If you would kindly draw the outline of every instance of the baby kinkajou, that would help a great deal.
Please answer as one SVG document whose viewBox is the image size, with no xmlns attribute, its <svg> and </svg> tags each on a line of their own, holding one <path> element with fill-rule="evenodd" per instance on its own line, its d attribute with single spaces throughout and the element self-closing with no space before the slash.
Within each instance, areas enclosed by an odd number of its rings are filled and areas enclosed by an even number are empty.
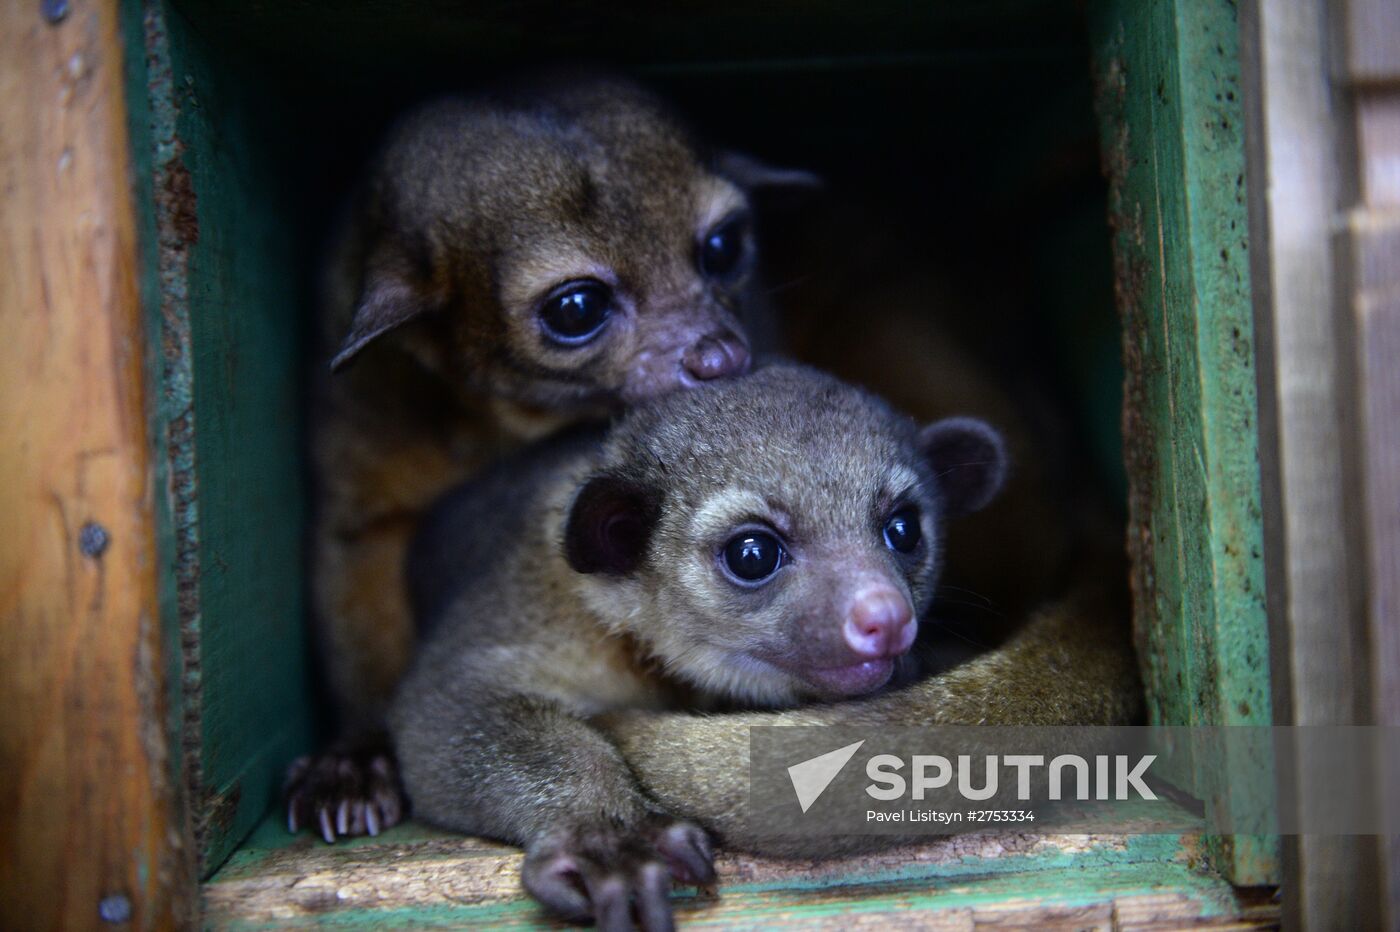
<svg viewBox="0 0 1400 932">
<path fill-rule="evenodd" d="M 996 494 L 1007 468 L 1000 436 L 982 421 L 954 417 L 921 428 L 876 398 L 810 369 L 775 364 L 745 376 L 674 394 L 632 410 L 605 435 L 575 433 L 542 445 L 444 499 L 416 543 L 410 577 L 429 634 L 398 694 L 390 720 L 403 775 L 418 816 L 446 827 L 508 840 L 526 848 L 523 883 L 544 904 L 567 917 L 595 916 L 603 928 L 631 927 L 633 898 L 645 928 L 670 927 L 670 882 L 707 882 L 713 877 L 708 837 L 642 792 L 617 747 L 588 719 L 623 709 L 781 706 L 871 694 L 890 683 L 908 655 L 944 560 L 943 520 L 982 507 Z"/>
<path fill-rule="evenodd" d="M 1133 650 L 1127 564 L 1121 526 L 1102 518 L 1103 483 L 1073 451 L 1072 430 L 1045 392 L 1046 376 L 1025 379 L 1027 357 L 1051 355 L 1047 344 L 1025 340 L 1020 303 L 996 295 L 1003 282 L 974 277 L 962 299 L 938 264 L 933 247 L 909 230 L 884 231 L 869 214 L 840 211 L 832 220 L 803 227 L 810 242 L 797 269 L 780 269 L 780 279 L 799 283 L 781 294 L 792 301 L 790 348 L 799 358 L 873 390 L 922 422 L 967 413 L 996 423 L 1016 468 L 990 507 L 959 527 L 920 644 L 943 664 L 965 634 L 992 650 L 902 690 L 840 703 L 815 704 L 796 709 L 712 715 L 649 711 L 616 712 L 597 722 L 620 750 L 643 790 L 675 816 L 699 823 L 722 845 L 763 854 L 806 858 L 838 855 L 899 841 L 893 836 L 774 836 L 757 833 L 749 811 L 749 737 L 751 725 L 842 725 L 871 730 L 903 726 L 994 725 L 1119 725 L 1139 723 L 1143 714 L 1142 686 Z M 866 255 L 851 262 L 849 229 L 870 230 L 857 244 Z M 966 623 L 949 641 L 936 640 L 950 619 Z"/>
<path fill-rule="evenodd" d="M 328 752 L 294 763 L 287 784 L 289 826 L 314 825 L 327 840 L 390 826 L 403 813 L 392 758 L 373 740 L 412 648 L 412 625 L 401 578 L 408 541 L 427 503 L 496 456 L 567 421 L 747 370 L 750 352 L 745 321 L 754 263 L 749 194 L 755 188 L 812 184 L 810 175 L 772 170 L 745 158 L 705 149 L 649 94 L 621 80 L 556 78 L 477 97 L 441 100 L 412 114 L 394 130 L 359 193 L 330 264 L 311 386 L 315 494 L 312 577 L 318 641 L 343 740 Z"/>
</svg>

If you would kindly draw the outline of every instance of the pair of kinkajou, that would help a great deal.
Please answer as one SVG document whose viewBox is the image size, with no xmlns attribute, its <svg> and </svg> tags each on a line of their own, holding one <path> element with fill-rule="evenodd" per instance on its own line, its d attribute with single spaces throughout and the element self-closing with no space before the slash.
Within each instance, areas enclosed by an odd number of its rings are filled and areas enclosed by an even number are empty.
<svg viewBox="0 0 1400 932">
<path fill-rule="evenodd" d="M 646 92 L 616 79 L 548 81 L 427 107 L 398 126 L 362 188 L 331 266 L 321 348 L 342 372 L 313 378 L 316 474 L 314 598 L 328 677 L 343 716 L 341 745 L 295 764 L 289 778 L 289 819 L 327 836 L 378 831 L 403 810 L 387 730 L 417 815 L 433 822 L 522 844 L 526 888 L 555 910 L 612 927 L 668 925 L 670 883 L 713 879 L 709 834 L 744 845 L 745 727 L 756 722 L 1112 722 L 1132 717 L 1138 703 L 1131 650 L 1082 592 L 1047 610 L 1001 650 L 900 691 L 884 690 L 907 660 L 942 563 L 944 518 L 981 507 L 996 493 L 1007 467 L 1000 435 L 979 419 L 951 418 L 921 428 L 874 397 L 812 370 L 778 363 L 750 370 L 754 264 L 750 195 L 763 186 L 811 185 L 812 178 L 705 148 Z M 880 693 L 869 698 L 764 712 L 693 716 L 686 711 L 718 705 L 769 709 Z M 623 411 L 610 428 L 566 425 Z"/>
</svg>

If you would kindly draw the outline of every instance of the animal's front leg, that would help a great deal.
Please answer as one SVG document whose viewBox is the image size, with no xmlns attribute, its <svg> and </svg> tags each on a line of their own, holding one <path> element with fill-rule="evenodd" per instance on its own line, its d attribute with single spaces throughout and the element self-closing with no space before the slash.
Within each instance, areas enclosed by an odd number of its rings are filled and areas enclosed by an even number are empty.
<svg viewBox="0 0 1400 932">
<path fill-rule="evenodd" d="M 368 834 L 372 836 L 397 824 L 404 815 L 406 805 L 392 748 L 386 735 L 375 734 L 340 740 L 329 747 L 296 759 L 288 768 L 284 784 L 288 830 L 293 833 L 308 826 L 329 844 L 338 838 Z"/>
<path fill-rule="evenodd" d="M 617 749 L 602 734 L 552 701 L 467 687 L 460 676 L 411 676 L 395 709 L 395 736 L 406 785 L 419 818 L 456 830 L 495 837 L 519 844 L 527 851 L 522 878 L 527 891 L 554 912 L 572 919 L 594 918 L 603 929 L 671 929 L 669 893 L 672 883 L 710 884 L 714 879 L 710 841 L 700 828 L 672 817 L 640 790 Z"/>
<path fill-rule="evenodd" d="M 383 724 L 394 687 L 407 665 L 415 637 L 401 574 L 412 523 L 407 518 L 356 530 L 354 534 L 338 534 L 325 527 L 319 528 L 316 547 L 316 591 L 325 671 L 331 684 L 340 730 L 334 742 L 292 762 L 283 781 L 289 831 L 308 827 L 330 843 L 341 837 L 375 834 L 398 823 L 407 810 L 392 749 Z"/>
<path fill-rule="evenodd" d="M 703 830 L 655 809 L 621 825 L 605 818 L 589 817 L 563 820 L 529 843 L 521 879 L 531 895 L 564 917 L 576 919 L 594 918 L 601 929 L 631 929 L 635 923 L 647 931 L 672 928 L 669 894 L 673 882 L 706 886 L 715 880 L 711 842 Z"/>
</svg>

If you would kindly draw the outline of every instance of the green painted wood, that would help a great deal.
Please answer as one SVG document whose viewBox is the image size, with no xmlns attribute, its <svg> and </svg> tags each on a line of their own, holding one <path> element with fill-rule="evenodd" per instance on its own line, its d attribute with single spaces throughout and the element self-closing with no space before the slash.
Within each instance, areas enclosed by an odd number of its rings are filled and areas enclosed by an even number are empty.
<svg viewBox="0 0 1400 932">
<path fill-rule="evenodd" d="M 930 863 L 913 860 L 890 863 L 886 858 L 870 856 L 862 869 L 843 873 L 843 880 L 860 884 L 923 879 L 934 876 L 949 877 L 1019 874 L 1068 868 L 1104 867 L 1158 863 L 1178 863 L 1199 866 L 1195 843 L 1198 833 L 1176 831 L 1106 836 L 1102 844 L 1084 847 L 1080 842 L 1093 836 L 1039 836 L 1049 843 L 1033 853 L 1017 853 L 1020 836 L 1010 840 L 1007 853 L 1001 856 L 972 855 Z M 516 862 L 523 857 L 517 848 L 436 828 L 411 819 L 374 837 L 365 836 L 338 841 L 334 847 L 322 845 L 310 833 L 288 834 L 281 812 L 270 813 L 208 882 L 212 885 L 251 879 L 283 868 L 301 858 L 318 866 L 327 860 L 353 862 L 378 856 L 387 861 L 427 860 L 463 850 L 506 851 Z M 772 881 L 749 880 L 735 887 L 745 889 L 824 887 L 829 881 L 815 871 L 810 875 L 787 875 Z M 1191 817 L 1183 814 L 1174 825 L 1192 825 Z M 1073 843 L 1066 849 L 1057 848 L 1054 843 L 1066 839 Z M 721 848 L 721 857 L 735 855 Z M 939 840 L 931 836 L 927 841 L 934 846 Z"/>
<path fill-rule="evenodd" d="M 1234 4 L 1225 0 L 1104 0 L 1092 6 L 1091 25 L 1104 166 L 1109 178 L 1116 293 L 1124 328 L 1125 384 L 1124 438 L 1129 477 L 1129 546 L 1134 559 L 1135 623 L 1152 718 L 1166 724 L 1269 724 L 1268 638 L 1264 603 L 1252 316 L 1248 275 L 1242 107 Z M 1277 882 L 1276 846 L 1270 838 L 1217 838 L 1212 853 L 1233 881 L 1249 884 Z M 1258 811 L 1273 800 L 1253 798 L 1201 769 L 1181 777 L 1212 805 L 1231 812 Z"/>
<path fill-rule="evenodd" d="M 140 261 L 140 288 L 144 326 L 148 337 L 161 334 L 164 307 L 157 213 L 154 192 L 154 102 L 150 93 L 150 73 L 146 53 L 144 9 L 139 2 L 122 2 L 119 10 L 133 175 L 132 180 Z M 184 663 L 175 573 L 169 570 L 175 563 L 174 500 L 169 494 L 156 494 L 153 505 L 157 559 L 166 570 L 158 575 L 158 608 L 160 619 L 161 653 L 164 664 L 162 681 L 166 729 L 172 751 L 167 762 L 170 785 L 177 788 L 181 802 L 178 827 L 188 844 L 193 838 L 189 807 L 183 804 L 188 776 L 180 739 L 185 714 Z M 165 349 L 159 340 L 147 338 L 145 344 L 148 384 L 157 388 L 148 396 L 153 489 L 170 489 L 169 425 L 173 393 L 166 379 Z M 191 885 L 197 880 L 192 858 L 181 866 Z"/>
<path fill-rule="evenodd" d="M 178 661 L 179 696 L 172 703 L 184 753 L 180 763 L 204 866 L 212 870 L 254 826 L 273 802 L 286 760 L 309 744 L 309 698 L 305 685 L 301 539 L 303 522 L 299 364 L 301 255 L 278 180 L 289 153 L 279 143 L 277 94 L 254 65 L 207 41 L 166 3 L 129 1 L 125 12 L 131 51 L 144 55 L 144 99 L 132 109 L 140 191 L 145 194 L 148 316 L 161 389 L 152 418 L 161 455 L 162 622 Z"/>
<path fill-rule="evenodd" d="M 721 855 L 719 896 L 681 889 L 675 894 L 678 921 L 685 926 L 806 927 L 821 923 L 959 920 L 970 927 L 972 910 L 991 909 L 1004 916 L 1037 909 L 1088 912 L 1074 917 L 1087 926 L 1086 914 L 1103 921 L 1122 897 L 1176 898 L 1180 911 L 1161 910 L 1178 921 L 1239 916 L 1242 908 L 1229 884 L 1203 867 L 1194 835 L 1162 834 L 1066 840 L 1044 837 L 1044 846 L 1018 846 L 1009 838 L 1007 853 L 939 855 L 939 841 L 932 840 L 921 856 L 874 857 L 830 865 L 787 864 Z M 518 887 L 519 851 L 408 824 L 373 839 L 360 839 L 331 849 L 304 838 L 290 840 L 277 820 L 268 820 L 206 886 L 206 925 L 219 929 L 327 927 L 376 928 L 492 927 L 559 928 Z M 473 873 L 477 881 L 463 883 L 447 896 L 433 895 L 445 869 L 456 883 Z M 331 899 L 312 891 L 343 889 Z M 984 850 L 969 839 L 971 851 Z"/>
<path fill-rule="evenodd" d="M 675 896 L 676 923 L 686 928 L 811 928 L 894 927 L 961 919 L 960 913 L 987 907 L 1003 915 L 1016 900 L 1029 913 L 1031 902 L 1073 918 L 1077 910 L 1110 915 L 1112 900 L 1134 897 L 1183 896 L 1197 903 L 1191 924 L 1236 917 L 1240 912 L 1228 883 L 1176 863 L 1149 863 L 1086 871 L 1081 868 L 1050 870 L 1031 876 L 1002 874 L 871 884 L 832 885 L 819 892 L 781 888 L 774 890 L 727 889 L 723 894 L 724 916 L 710 916 L 714 900 L 682 894 Z M 228 930 L 323 928 L 374 929 L 460 929 L 464 928 L 567 929 L 573 926 L 547 917 L 536 903 L 523 899 L 479 905 L 439 903 L 414 907 L 356 910 L 332 910 L 316 915 L 247 922 L 214 916 L 209 928 Z"/>
</svg>

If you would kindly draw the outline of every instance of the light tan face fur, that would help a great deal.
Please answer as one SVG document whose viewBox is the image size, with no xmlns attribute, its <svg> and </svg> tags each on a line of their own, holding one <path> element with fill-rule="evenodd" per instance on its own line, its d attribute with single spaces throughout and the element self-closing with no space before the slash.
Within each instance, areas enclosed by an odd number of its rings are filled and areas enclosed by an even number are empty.
<svg viewBox="0 0 1400 932">
<path fill-rule="evenodd" d="M 939 556 L 931 503 L 907 469 L 881 474 L 873 485 L 852 490 L 849 500 L 833 489 L 825 497 L 822 521 L 796 519 L 813 501 L 791 506 L 756 491 L 757 483 L 714 493 L 671 534 L 663 533 L 662 540 L 690 540 L 690 547 L 658 554 L 659 562 L 674 563 L 677 583 L 652 608 L 675 619 L 658 640 L 658 654 L 675 659 L 674 668 L 715 692 L 753 703 L 783 706 L 803 699 L 836 697 L 843 693 L 809 676 L 810 672 L 859 665 L 843 640 L 841 626 L 853 598 L 875 585 L 894 588 L 915 613 L 924 605 Z M 771 578 L 753 587 L 738 584 L 722 567 L 724 545 L 753 531 L 773 533 L 783 545 L 784 563 Z M 919 503 L 924 545 L 909 556 L 892 552 L 883 541 L 882 526 L 897 506 Z M 856 687 L 861 693 L 885 684 L 879 674 Z"/>
<path fill-rule="evenodd" d="M 915 426 L 872 397 L 808 370 L 776 365 L 745 377 L 675 396 L 624 423 L 606 461 L 626 463 L 617 474 L 644 487 L 650 482 L 666 492 L 641 565 L 625 576 L 582 576 L 583 591 L 597 611 L 643 643 L 670 673 L 713 695 L 752 704 L 774 705 L 867 692 L 884 684 L 890 672 L 843 673 L 834 684 L 831 670 L 860 664 L 841 633 L 853 602 L 875 587 L 905 601 L 915 624 L 930 602 L 940 562 L 939 502 L 931 469 L 919 451 Z M 785 562 L 759 585 L 746 584 L 724 569 L 725 544 L 753 530 L 774 535 L 788 554 Z M 882 533 L 889 516 L 901 508 L 915 508 L 923 538 L 909 554 L 891 550 Z"/>
<path fill-rule="evenodd" d="M 682 365 L 682 356 L 699 338 L 709 335 L 734 339 L 748 347 L 737 311 L 751 280 L 754 246 L 751 233 L 745 237 L 747 272 L 722 282 L 705 277 L 696 259 L 703 239 L 726 221 L 749 214 L 748 199 L 734 184 L 696 168 L 690 184 L 673 192 L 669 202 L 648 225 L 624 219 L 630 208 L 619 205 L 614 215 L 588 218 L 562 225 L 557 233 L 504 250 L 498 263 L 498 298 L 505 335 L 514 358 L 533 361 L 547 380 L 565 382 L 586 379 L 594 391 L 631 403 L 697 381 Z M 539 315 L 545 300 L 574 282 L 598 282 L 612 295 L 612 310 L 595 337 L 580 345 L 567 346 L 551 338 Z"/>
<path fill-rule="evenodd" d="M 747 196 L 650 96 L 625 82 L 593 81 L 515 100 L 445 101 L 419 112 L 398 128 L 378 163 L 367 206 L 366 277 L 361 301 L 339 365 L 380 335 L 404 327 L 390 338 L 454 384 L 531 405 L 553 408 L 630 403 L 748 368 L 748 341 L 743 317 L 755 262 Z M 607 306 L 603 322 L 580 339 L 551 327 L 550 301 L 581 290 Z M 720 229 L 737 251 L 722 275 L 704 260 L 704 243 Z"/>
</svg>

